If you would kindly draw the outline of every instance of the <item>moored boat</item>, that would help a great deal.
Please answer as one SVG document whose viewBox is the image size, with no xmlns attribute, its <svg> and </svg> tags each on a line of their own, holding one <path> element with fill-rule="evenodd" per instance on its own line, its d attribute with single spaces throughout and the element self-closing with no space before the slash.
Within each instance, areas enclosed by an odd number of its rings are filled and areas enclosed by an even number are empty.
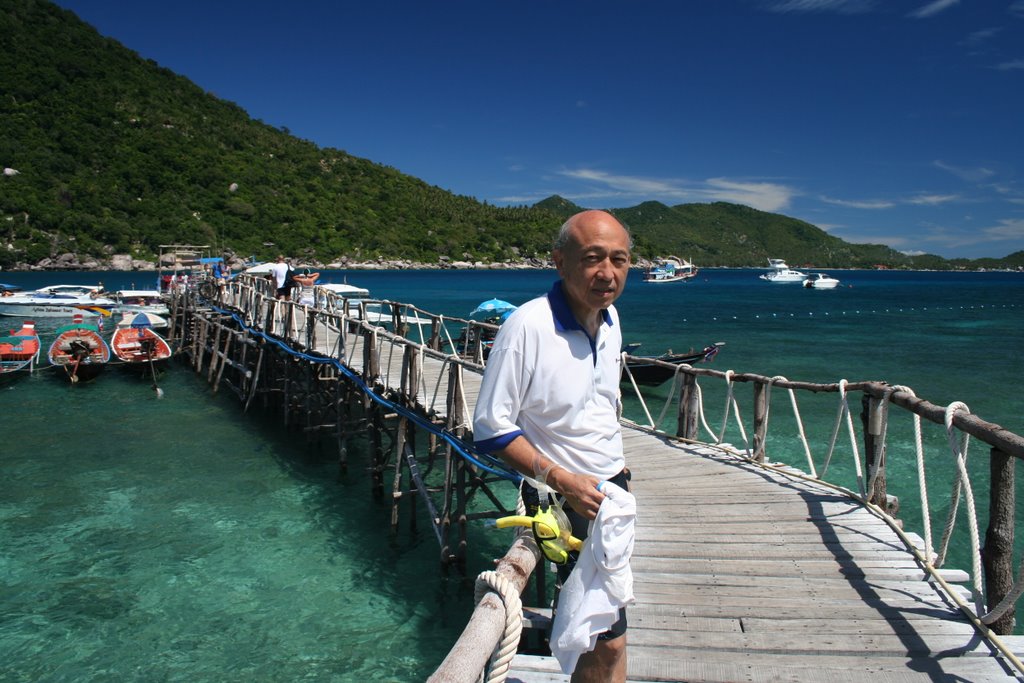
<svg viewBox="0 0 1024 683">
<path fill-rule="evenodd" d="M 76 315 L 73 323 L 59 327 L 56 332 L 57 336 L 49 347 L 48 356 L 50 364 L 63 368 L 71 383 L 92 380 L 101 373 L 110 359 L 110 348 L 101 335 L 99 328 L 95 325 L 82 322 L 82 315 Z"/>
<path fill-rule="evenodd" d="M 130 312 L 145 312 L 154 314 L 158 316 L 166 316 L 170 313 L 167 303 L 163 298 L 158 290 L 117 290 L 111 298 L 117 303 L 117 308 L 121 313 Z"/>
<path fill-rule="evenodd" d="M 775 259 L 769 258 L 770 271 L 759 276 L 762 279 L 774 283 L 790 283 L 803 282 L 807 276 L 806 273 L 796 270 L 791 269 L 783 259 Z"/>
<path fill-rule="evenodd" d="M 111 338 L 111 351 L 117 359 L 127 364 L 147 369 L 170 358 L 172 354 L 172 349 L 166 340 L 154 331 L 152 318 L 161 319 L 151 314 L 130 312 L 125 314 Z"/>
<path fill-rule="evenodd" d="M 816 289 L 834 289 L 840 284 L 839 280 L 824 273 L 812 273 L 804 280 L 803 285 L 805 288 Z"/>
<path fill-rule="evenodd" d="M 11 330 L 8 335 L 0 337 L 0 380 L 10 378 L 22 371 L 32 372 L 37 364 L 40 351 L 40 342 L 34 321 L 26 320 L 18 330 Z"/>
<path fill-rule="evenodd" d="M 677 365 L 686 364 L 691 365 L 699 363 L 712 361 L 725 342 L 716 342 L 705 347 L 699 351 L 691 350 L 685 353 L 674 353 L 670 351 L 657 356 L 634 356 L 633 352 L 639 347 L 639 342 L 626 345 L 622 351 L 633 357 L 628 359 L 622 373 L 621 381 L 628 382 L 631 375 L 638 385 L 657 386 L 672 378 L 676 373 L 675 369 L 654 363 L 656 361 Z"/>
<path fill-rule="evenodd" d="M 659 260 L 655 265 L 650 267 L 644 272 L 643 281 L 650 283 L 664 283 L 685 281 L 698 275 L 699 269 L 689 261 L 672 256 Z"/>
<path fill-rule="evenodd" d="M 47 317 L 68 318 L 78 315 L 109 315 L 116 305 L 113 300 L 104 295 L 102 285 L 51 285 L 32 291 L 15 293 L 9 296 L 0 297 L 0 315 L 20 317 L 28 317 L 33 319 Z"/>
</svg>

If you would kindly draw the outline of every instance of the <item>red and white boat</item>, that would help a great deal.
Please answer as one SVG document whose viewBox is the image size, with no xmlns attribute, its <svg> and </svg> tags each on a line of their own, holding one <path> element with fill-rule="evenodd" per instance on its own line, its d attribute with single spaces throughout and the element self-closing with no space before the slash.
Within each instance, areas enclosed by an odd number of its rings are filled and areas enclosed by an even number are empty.
<svg viewBox="0 0 1024 683">
<path fill-rule="evenodd" d="M 13 376 L 20 371 L 32 372 L 37 364 L 40 351 L 40 341 L 36 331 L 34 321 L 25 320 L 19 330 L 11 330 L 8 335 L 0 337 L 0 379 L 5 379 Z"/>
<path fill-rule="evenodd" d="M 126 313 L 112 336 L 110 345 L 113 353 L 119 360 L 127 364 L 139 366 L 145 369 L 171 358 L 172 350 L 167 341 L 154 331 L 154 322 L 163 320 L 153 314 L 141 313 Z"/>
<path fill-rule="evenodd" d="M 96 325 L 82 323 L 82 315 L 76 315 L 72 324 L 57 328 L 57 336 L 49 347 L 48 356 L 50 364 L 63 368 L 72 383 L 92 380 L 101 373 L 110 359 L 110 349 Z"/>
</svg>

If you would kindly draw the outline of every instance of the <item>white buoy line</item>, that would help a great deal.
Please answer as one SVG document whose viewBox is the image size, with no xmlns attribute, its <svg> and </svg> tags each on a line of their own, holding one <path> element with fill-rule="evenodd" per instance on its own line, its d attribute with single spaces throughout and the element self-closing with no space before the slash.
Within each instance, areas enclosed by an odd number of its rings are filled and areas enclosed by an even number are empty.
<svg viewBox="0 0 1024 683">
<path fill-rule="evenodd" d="M 850 315 L 883 314 L 917 312 L 940 311 L 999 309 L 1014 309 L 1022 307 L 1017 304 L 979 304 L 943 307 L 939 306 L 915 307 L 893 307 L 881 309 L 856 309 L 833 312 L 829 311 L 820 312 L 809 311 L 805 313 L 784 312 L 764 313 L 753 314 L 754 319 L 770 319 L 808 317 L 837 317 Z M 731 316 L 711 316 L 711 321 L 728 320 L 739 320 L 740 316 L 735 315 Z M 687 318 L 683 318 L 682 322 L 688 322 Z"/>
</svg>

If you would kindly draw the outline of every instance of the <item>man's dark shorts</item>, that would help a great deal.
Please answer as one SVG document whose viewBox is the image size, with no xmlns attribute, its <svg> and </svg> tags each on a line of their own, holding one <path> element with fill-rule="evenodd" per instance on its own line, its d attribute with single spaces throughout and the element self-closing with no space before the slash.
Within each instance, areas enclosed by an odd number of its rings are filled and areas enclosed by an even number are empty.
<svg viewBox="0 0 1024 683">
<path fill-rule="evenodd" d="M 573 532 L 573 536 L 582 540 L 588 536 L 589 519 L 575 512 L 563 502 L 563 510 L 570 522 Z M 612 640 L 625 634 L 627 629 L 626 608 L 619 609 L 619 616 L 616 622 L 605 632 L 598 636 L 598 640 Z M 528 516 L 536 513 L 539 498 L 537 490 L 524 482 L 522 488 L 522 495 Z M 560 586 L 564 584 L 575 565 L 578 558 L 578 552 L 570 551 L 567 564 L 557 566 Z M 624 489 L 628 490 L 629 475 L 628 470 L 624 470 L 608 480 Z"/>
</svg>

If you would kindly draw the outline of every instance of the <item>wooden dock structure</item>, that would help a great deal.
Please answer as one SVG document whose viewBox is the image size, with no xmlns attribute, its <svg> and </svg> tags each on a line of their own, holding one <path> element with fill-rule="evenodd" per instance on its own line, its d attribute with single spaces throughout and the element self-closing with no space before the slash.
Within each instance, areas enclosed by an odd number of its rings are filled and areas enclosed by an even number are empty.
<svg viewBox="0 0 1024 683">
<path fill-rule="evenodd" d="M 1017 590 L 1012 571 L 1013 468 L 1024 453 L 1024 439 L 955 410 L 948 423 L 987 442 L 992 449 L 991 519 L 986 537 L 985 596 L 980 593 L 981 577 L 934 563 L 946 550 L 901 528 L 886 512 L 891 501 L 884 484 L 885 430 L 878 425 L 890 405 L 900 405 L 934 421 L 934 407 L 900 388 L 852 385 L 826 389 L 767 378 L 747 378 L 754 386 L 752 448 L 695 442 L 695 382 L 713 371 L 685 368 L 679 390 L 679 436 L 624 421 L 623 438 L 639 510 L 632 565 L 637 603 L 630 608 L 628 681 L 987 681 L 1024 679 L 1020 659 L 1024 641 L 1011 634 Z M 441 317 L 393 302 L 351 302 L 320 293 L 311 306 L 275 301 L 265 284 L 255 280 L 231 284 L 213 302 L 183 291 L 174 300 L 173 333 L 195 367 L 216 389 L 225 384 L 235 391 L 246 408 L 257 399 L 314 438 L 335 435 L 342 467 L 352 431 L 367 433 L 375 453 L 374 480 L 382 493 L 390 480 L 394 524 L 398 524 L 400 503 L 411 500 L 411 515 L 427 518 L 439 541 L 442 564 L 464 564 L 467 524 L 508 513 L 488 491 L 502 478 L 484 462 L 461 457 L 455 438 L 466 438 L 482 369 L 479 352 L 467 344 L 459 355 Z M 520 536 L 496 570 L 478 580 L 479 605 L 464 633 L 431 681 L 567 681 L 552 657 L 516 652 L 524 630 L 544 629 L 548 606 L 518 607 L 531 592 L 526 584 L 539 559 L 530 536 Z M 772 386 L 864 392 L 865 490 L 858 495 L 788 466 L 768 463 L 764 455 L 768 392 Z M 475 493 L 495 501 L 488 515 L 469 514 L 465 500 Z M 1006 597 L 1010 610 L 984 614 Z M 473 323 L 462 320 L 465 340 L 473 340 Z"/>
</svg>

